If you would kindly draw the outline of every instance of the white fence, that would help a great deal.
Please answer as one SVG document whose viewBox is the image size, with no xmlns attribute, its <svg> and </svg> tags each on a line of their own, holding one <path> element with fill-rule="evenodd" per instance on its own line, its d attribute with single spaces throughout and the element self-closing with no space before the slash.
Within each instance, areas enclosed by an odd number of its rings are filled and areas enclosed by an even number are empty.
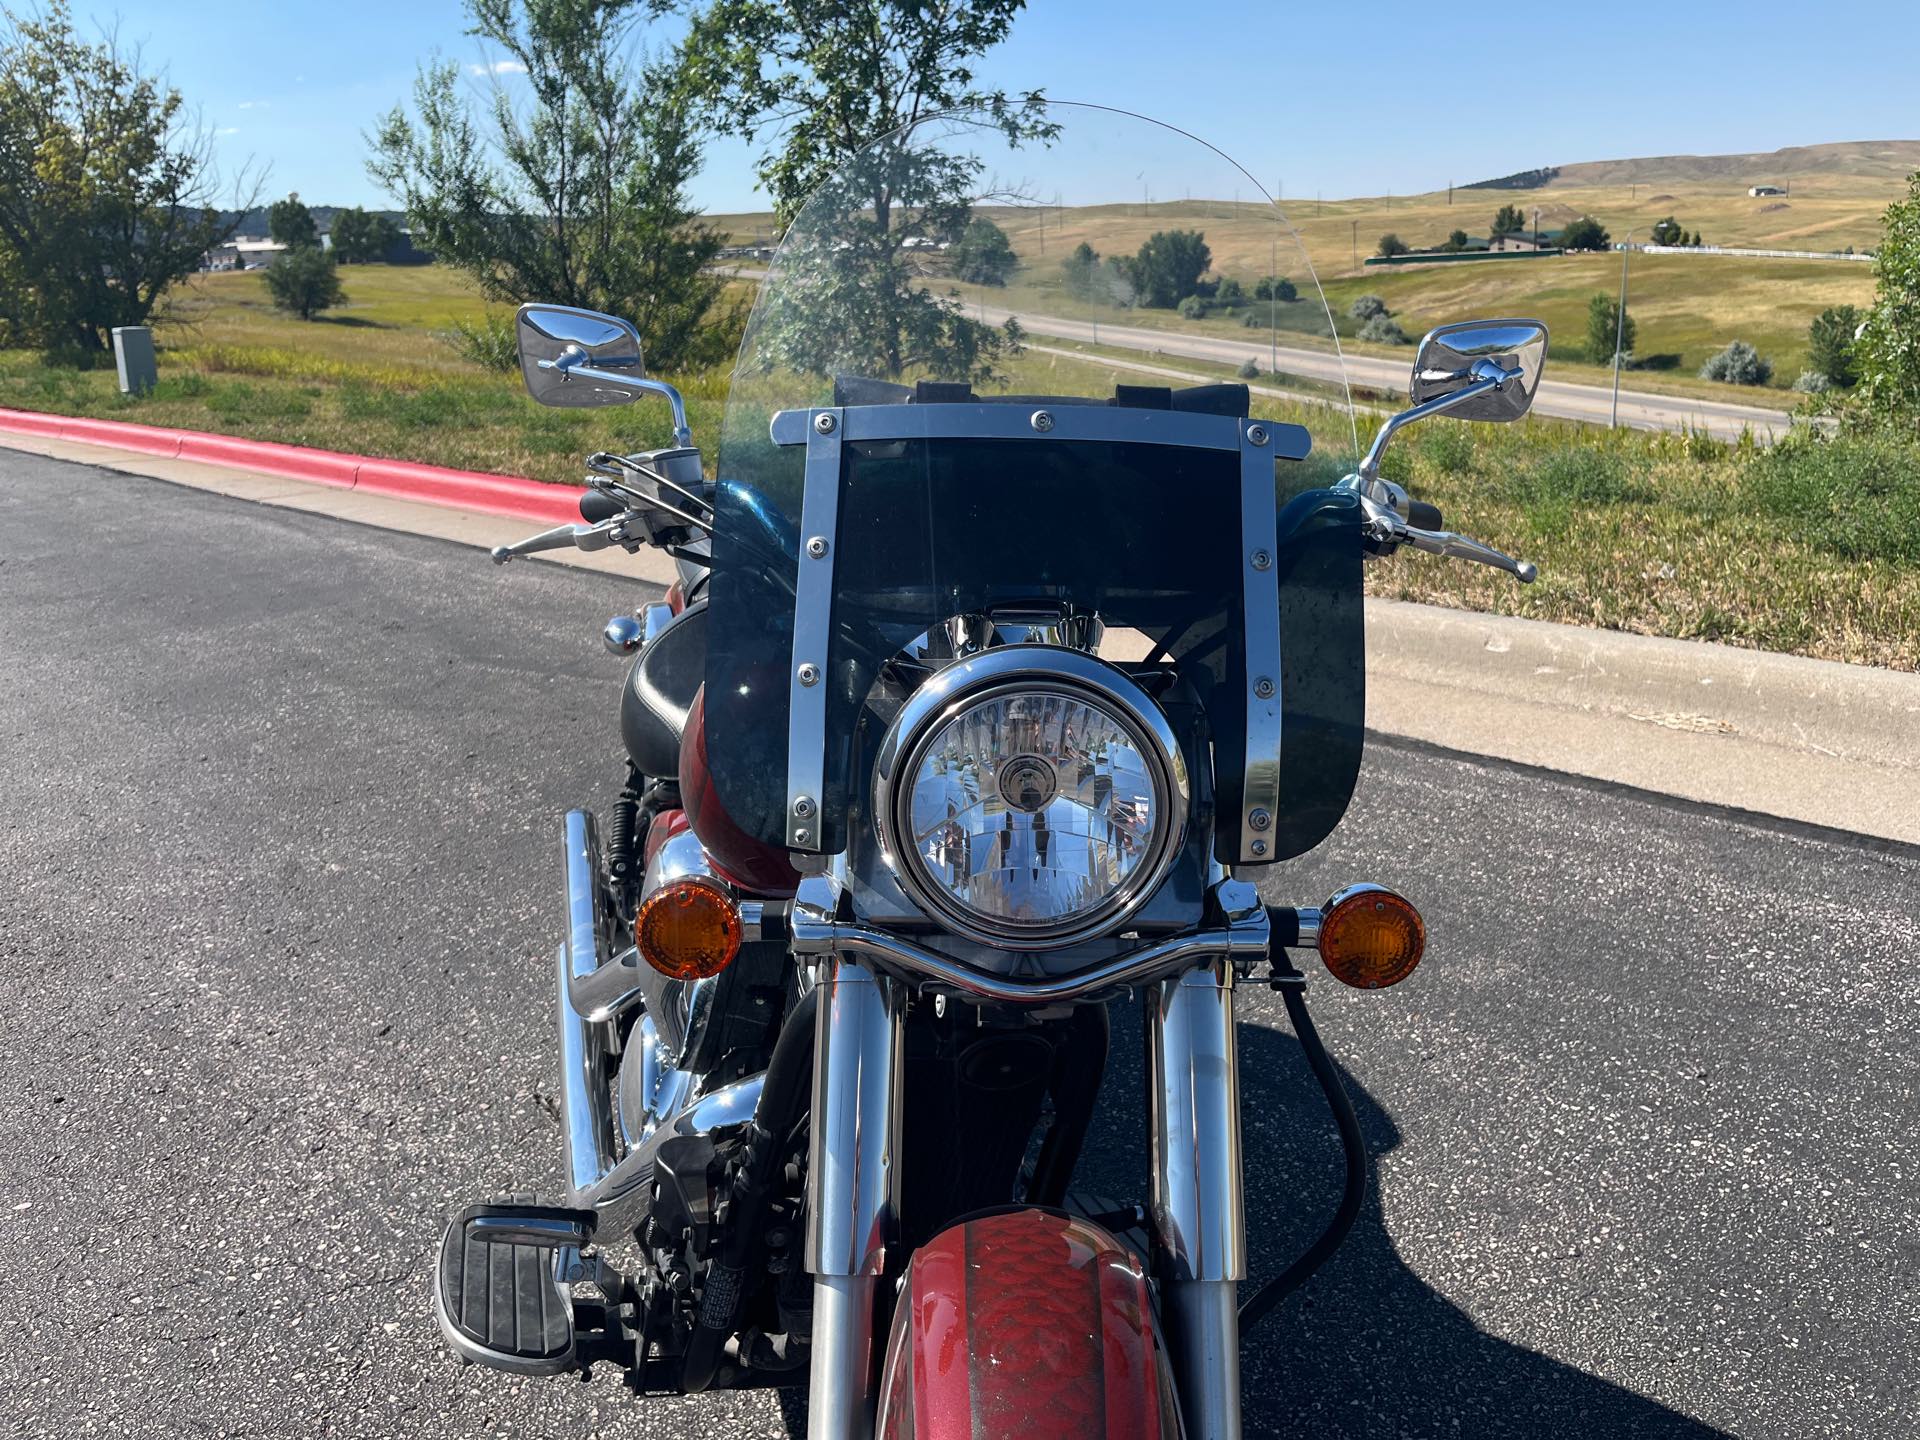
<svg viewBox="0 0 1920 1440">
<path fill-rule="evenodd" d="M 1759 258 L 1859 261 L 1869 262 L 1874 258 L 1871 254 L 1854 252 L 1818 252 L 1794 250 L 1740 248 L 1716 246 L 1669 246 L 1653 244 L 1644 244 L 1633 247 L 1640 252 L 1650 254 L 1679 255 L 1718 255 Z"/>
</svg>

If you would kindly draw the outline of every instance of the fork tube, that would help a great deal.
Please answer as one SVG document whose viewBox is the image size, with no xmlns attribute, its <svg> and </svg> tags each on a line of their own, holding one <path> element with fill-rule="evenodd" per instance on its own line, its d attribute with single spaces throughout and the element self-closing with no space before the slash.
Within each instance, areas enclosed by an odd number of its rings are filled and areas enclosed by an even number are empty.
<svg viewBox="0 0 1920 1440">
<path fill-rule="evenodd" d="M 1148 989 L 1145 1033 L 1151 1152 L 1152 1216 L 1162 1248 L 1161 1279 L 1181 1408 L 1188 1440 L 1239 1440 L 1241 1429 L 1236 1284 L 1246 1276 L 1236 1053 L 1230 965 L 1220 960 Z"/>
<path fill-rule="evenodd" d="M 890 983 L 858 963 L 829 956 L 820 969 L 809 1173 L 812 1188 L 805 1259 L 815 1279 L 808 1440 L 867 1440 L 873 1431 L 878 1365 L 874 1352 L 875 1301 L 897 1210 L 901 1018 Z"/>
</svg>

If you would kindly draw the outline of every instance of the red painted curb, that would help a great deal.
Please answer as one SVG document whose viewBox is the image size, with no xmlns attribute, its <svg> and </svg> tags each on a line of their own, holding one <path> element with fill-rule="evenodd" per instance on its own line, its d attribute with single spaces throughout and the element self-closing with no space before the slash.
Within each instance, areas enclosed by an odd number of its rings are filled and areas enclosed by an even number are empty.
<svg viewBox="0 0 1920 1440">
<path fill-rule="evenodd" d="M 0 408 L 0 430 L 98 445 L 291 478 L 404 499 L 549 524 L 578 522 L 581 487 L 545 483 L 520 477 L 468 472 L 407 461 L 355 455 L 193 431 Z"/>
</svg>

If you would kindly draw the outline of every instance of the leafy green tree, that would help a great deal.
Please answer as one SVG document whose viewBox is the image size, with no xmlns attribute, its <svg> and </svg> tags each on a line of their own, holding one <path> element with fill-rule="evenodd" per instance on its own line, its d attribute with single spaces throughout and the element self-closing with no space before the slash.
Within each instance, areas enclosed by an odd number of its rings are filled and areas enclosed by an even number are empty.
<svg viewBox="0 0 1920 1440">
<path fill-rule="evenodd" d="M 1497 239 L 1507 235 L 1521 233 L 1527 228 L 1525 218 L 1521 210 L 1512 204 L 1503 204 L 1497 212 L 1492 223 L 1491 234 L 1493 238 Z"/>
<path fill-rule="evenodd" d="M 1389 232 L 1380 237 L 1376 253 L 1383 258 L 1392 258 L 1409 253 L 1409 248 L 1396 233 Z"/>
<path fill-rule="evenodd" d="M 1568 251 L 1598 251 L 1607 249 L 1610 244 L 1610 235 L 1595 219 L 1583 216 L 1569 223 L 1562 231 L 1560 242 L 1561 248 Z"/>
<path fill-rule="evenodd" d="M 1869 415 L 1910 427 L 1920 434 L 1920 171 L 1910 176 L 1908 197 L 1890 206 L 1883 217 L 1883 238 L 1875 257 L 1876 293 L 1857 350 L 1860 389 Z"/>
<path fill-rule="evenodd" d="M 964 282 L 1003 287 L 1019 263 L 1005 232 L 990 220 L 974 216 L 951 251 L 955 276 Z"/>
<path fill-rule="evenodd" d="M 1100 255 L 1084 240 L 1061 262 L 1065 288 L 1070 295 L 1084 300 L 1105 299 L 1104 288 L 1100 283 Z"/>
<path fill-rule="evenodd" d="M 317 227 L 308 207 L 300 201 L 297 194 L 291 194 L 284 199 L 273 202 L 268 211 L 269 238 L 276 243 L 292 249 L 314 247 L 319 244 Z"/>
<path fill-rule="evenodd" d="M 500 91 L 478 108 L 461 92 L 459 66 L 449 62 L 423 67 L 415 86 L 415 116 L 397 105 L 372 134 L 369 174 L 405 204 L 419 240 L 441 260 L 473 276 L 486 298 L 499 302 L 550 301 L 618 314 L 639 326 L 649 364 L 668 369 L 719 362 L 732 353 L 739 317 L 715 313 L 728 277 L 709 270 L 721 237 L 698 219 L 685 189 L 700 163 L 692 106 L 677 69 L 637 59 L 629 42 L 633 13 L 587 0 L 465 0 L 473 32 L 524 68 L 525 98 Z"/>
<path fill-rule="evenodd" d="M 1449 253 L 1463 253 L 1469 246 L 1469 237 L 1463 229 L 1454 229 L 1441 249 Z"/>
<path fill-rule="evenodd" d="M 382 260 L 399 240 L 399 228 L 386 216 L 355 207 L 336 212 L 330 231 L 331 249 L 336 260 L 342 264 L 364 264 Z"/>
<path fill-rule="evenodd" d="M 288 250 L 267 269 L 265 279 L 274 307 L 292 312 L 304 321 L 311 320 L 316 313 L 341 303 L 345 299 L 333 257 L 316 245 L 303 245 Z"/>
<path fill-rule="evenodd" d="M 1197 293 L 1201 277 L 1211 265 L 1211 253 L 1201 231 L 1173 230 L 1157 232 L 1150 236 L 1129 263 L 1128 274 L 1139 304 L 1151 308 L 1174 308 L 1184 299 Z"/>
<path fill-rule="evenodd" d="M 723 129 L 751 141 L 774 140 L 760 157 L 759 172 L 781 222 L 790 221 L 810 193 L 867 143 L 938 112 L 984 108 L 1011 140 L 1046 138 L 1053 131 L 1038 93 L 1015 97 L 977 84 L 977 59 L 1003 41 L 1026 0 L 737 0 L 648 0 L 654 14 L 678 9 L 692 12 L 685 47 L 690 84 Z"/>
<path fill-rule="evenodd" d="M 1214 298 L 1218 305 L 1226 307 L 1238 306 L 1245 303 L 1246 297 L 1244 288 L 1239 280 L 1233 277 L 1222 277 L 1215 291 Z"/>
<path fill-rule="evenodd" d="M 1655 223 L 1651 230 L 1650 238 L 1653 243 L 1665 246 L 1677 246 L 1685 244 L 1688 232 L 1670 215 Z"/>
<path fill-rule="evenodd" d="M 1813 371 L 1826 379 L 1831 386 L 1846 389 L 1854 386 L 1858 378 L 1856 338 L 1861 322 L 1860 312 L 1854 305 L 1842 305 L 1826 308 L 1811 322 L 1809 332 L 1809 360 Z"/>
<path fill-rule="evenodd" d="M 1298 298 L 1297 287 L 1287 277 L 1264 277 L 1255 284 L 1254 299 L 1264 301 L 1275 300 L 1283 302 L 1292 302 Z"/>
<path fill-rule="evenodd" d="M 51 0 L 32 17 L 0 10 L 0 341 L 39 346 L 59 357 L 91 363 L 109 349 L 111 328 L 145 324 L 160 306 L 171 287 L 200 268 L 208 252 L 232 236 L 241 213 L 254 202 L 243 177 L 223 210 L 207 132 L 190 123 L 180 93 L 140 70 L 138 57 L 121 51 L 111 37 L 90 45 L 75 35 L 68 0 Z"/>
<path fill-rule="evenodd" d="M 1602 292 L 1590 297 L 1587 313 L 1587 357 L 1593 364 L 1611 364 L 1616 350 L 1616 336 L 1623 366 L 1635 349 L 1636 325 L 1630 313 L 1622 317 L 1618 300 Z"/>
</svg>

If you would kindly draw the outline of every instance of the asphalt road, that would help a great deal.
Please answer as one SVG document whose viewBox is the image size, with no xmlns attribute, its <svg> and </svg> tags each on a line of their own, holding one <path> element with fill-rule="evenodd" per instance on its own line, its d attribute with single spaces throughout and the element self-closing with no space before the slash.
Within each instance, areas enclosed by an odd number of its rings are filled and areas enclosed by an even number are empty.
<svg viewBox="0 0 1920 1440">
<path fill-rule="evenodd" d="M 1029 334 L 1233 365 L 1251 359 L 1261 367 L 1332 384 L 1346 383 L 1400 395 L 1406 394 L 1411 360 L 1397 361 L 1355 354 L 1336 356 L 1327 352 L 1158 330 L 1015 312 L 991 306 L 975 306 L 970 313 L 995 326 L 1015 317 Z M 1631 428 L 1672 431 L 1703 429 L 1723 440 L 1737 440 L 1745 429 L 1764 440 L 1784 435 L 1791 425 L 1788 413 L 1717 401 L 1658 395 L 1623 388 L 1618 406 L 1621 425 Z M 1533 408 L 1542 415 L 1597 424 L 1609 424 L 1613 414 L 1611 389 L 1548 379 L 1543 380 Z"/>
<path fill-rule="evenodd" d="M 536 564 L 498 572 L 473 550 L 0 451 L 0 977 L 0 1429 L 13 1434 L 219 1436 L 751 1436 L 783 1433 L 767 1395 L 636 1402 L 613 1376 L 535 1383 L 459 1367 L 440 1347 L 428 1307 L 428 1267 L 443 1215 L 472 1198 L 559 1179 L 546 957 L 559 928 L 557 814 L 610 796 L 618 667 L 600 651 L 600 623 L 643 592 L 602 576 Z M 1341 834 L 1278 880 L 1276 894 L 1313 901 L 1351 877 L 1398 883 L 1427 910 L 1434 946 L 1418 976 L 1384 995 L 1313 984 L 1316 1014 L 1357 1095 L 1379 1182 L 1348 1247 L 1249 1344 L 1250 1433 L 1326 1436 L 1904 1436 L 1920 1418 L 1920 1137 L 1916 1132 L 1920 853 L 1754 823 L 1549 775 L 1381 743 Z M 1250 1208 L 1264 1274 L 1315 1231 L 1338 1187 L 1333 1142 L 1274 997 L 1251 988 L 1242 999 Z M 1117 1188 L 1139 1172 L 1137 1025 L 1123 1018 L 1091 1182 Z"/>
</svg>

